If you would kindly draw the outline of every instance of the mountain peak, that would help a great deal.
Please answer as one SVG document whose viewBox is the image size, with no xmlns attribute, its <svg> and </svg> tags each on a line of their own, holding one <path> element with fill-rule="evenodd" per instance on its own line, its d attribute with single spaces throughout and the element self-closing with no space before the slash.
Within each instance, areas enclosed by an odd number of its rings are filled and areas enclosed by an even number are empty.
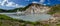
<svg viewBox="0 0 60 26">
<path fill-rule="evenodd" d="M 46 12 L 50 10 L 50 8 L 41 4 L 33 3 L 31 4 L 30 4 L 26 7 L 26 11 L 24 11 L 28 14 L 29 13 L 38 13 L 36 14 L 44 13 L 48 13 Z"/>
</svg>

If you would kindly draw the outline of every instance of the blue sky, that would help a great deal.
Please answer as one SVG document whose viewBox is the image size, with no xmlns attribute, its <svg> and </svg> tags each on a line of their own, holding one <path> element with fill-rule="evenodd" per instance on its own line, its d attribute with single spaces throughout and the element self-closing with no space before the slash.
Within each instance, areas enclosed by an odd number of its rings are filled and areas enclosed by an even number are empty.
<svg viewBox="0 0 60 26">
<path fill-rule="evenodd" d="M 60 0 L 0 0 L 0 8 L 5 9 L 7 10 L 16 8 L 20 7 L 24 7 L 31 3 L 37 3 L 45 5 L 51 5 L 60 4 Z"/>
</svg>

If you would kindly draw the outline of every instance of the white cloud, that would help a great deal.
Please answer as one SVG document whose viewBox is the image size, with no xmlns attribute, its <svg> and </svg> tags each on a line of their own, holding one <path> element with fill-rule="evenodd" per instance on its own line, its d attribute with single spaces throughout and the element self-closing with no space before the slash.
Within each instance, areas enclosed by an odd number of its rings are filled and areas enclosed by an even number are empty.
<svg viewBox="0 0 60 26">
<path fill-rule="evenodd" d="M 16 8 L 20 7 L 24 7 L 26 6 L 16 4 L 15 7 L 18 7 Z"/>
<path fill-rule="evenodd" d="M 45 2 L 45 0 L 40 0 L 39 4 L 40 3 L 41 4 Z"/>
<path fill-rule="evenodd" d="M 6 6 L 11 7 L 16 7 L 16 4 L 13 2 L 8 2 L 8 4 L 6 4 Z"/>
<path fill-rule="evenodd" d="M 35 1 L 34 1 L 31 3 L 39 3 Z"/>
<path fill-rule="evenodd" d="M 5 2 L 9 1 L 7 0 L 3 0 L 1 3 L 2 6 L 4 6 Z"/>
<path fill-rule="evenodd" d="M 6 6 L 11 7 L 25 7 L 22 5 L 16 4 L 13 2 L 8 2 L 10 3 L 6 4 Z"/>
<path fill-rule="evenodd" d="M 12 2 L 7 2 L 9 3 L 5 5 L 7 6 L 13 6 L 14 3 Z"/>
<path fill-rule="evenodd" d="M 1 2 L 0 1 L 0 3 L 1 3 Z"/>
<path fill-rule="evenodd" d="M 1 0 L 0 0 L 0 2 L 1 4 Z"/>
<path fill-rule="evenodd" d="M 47 4 L 42 4 L 45 5 Z"/>
<path fill-rule="evenodd" d="M 1 4 L 0 5 L 2 6 L 13 7 L 23 7 L 23 5 L 20 5 L 13 2 L 9 2 L 8 0 L 2 0 L 4 1 L 0 2 Z"/>
</svg>

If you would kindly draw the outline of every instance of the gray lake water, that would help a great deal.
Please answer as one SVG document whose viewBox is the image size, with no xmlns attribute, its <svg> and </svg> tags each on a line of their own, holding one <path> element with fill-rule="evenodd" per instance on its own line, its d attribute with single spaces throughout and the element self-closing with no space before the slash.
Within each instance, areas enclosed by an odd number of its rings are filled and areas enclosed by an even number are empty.
<svg viewBox="0 0 60 26">
<path fill-rule="evenodd" d="M 17 16 L 19 15 L 10 14 L 6 14 L 6 15 L 11 17 L 12 18 L 17 19 L 21 19 L 25 21 L 36 21 L 43 20 L 47 20 L 53 16 L 46 14 L 35 14 L 23 15 Z"/>
</svg>

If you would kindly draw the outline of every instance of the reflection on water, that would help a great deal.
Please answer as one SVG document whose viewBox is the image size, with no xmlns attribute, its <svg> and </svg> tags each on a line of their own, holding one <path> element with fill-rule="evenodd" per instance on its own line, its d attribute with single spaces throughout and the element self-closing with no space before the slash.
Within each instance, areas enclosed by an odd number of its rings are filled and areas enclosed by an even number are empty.
<svg viewBox="0 0 60 26">
<path fill-rule="evenodd" d="M 23 15 L 18 16 L 16 15 L 10 14 L 6 14 L 6 15 L 16 19 L 21 19 L 27 21 L 34 21 L 43 20 L 47 20 L 53 16 L 46 14 L 35 14 Z"/>
</svg>

